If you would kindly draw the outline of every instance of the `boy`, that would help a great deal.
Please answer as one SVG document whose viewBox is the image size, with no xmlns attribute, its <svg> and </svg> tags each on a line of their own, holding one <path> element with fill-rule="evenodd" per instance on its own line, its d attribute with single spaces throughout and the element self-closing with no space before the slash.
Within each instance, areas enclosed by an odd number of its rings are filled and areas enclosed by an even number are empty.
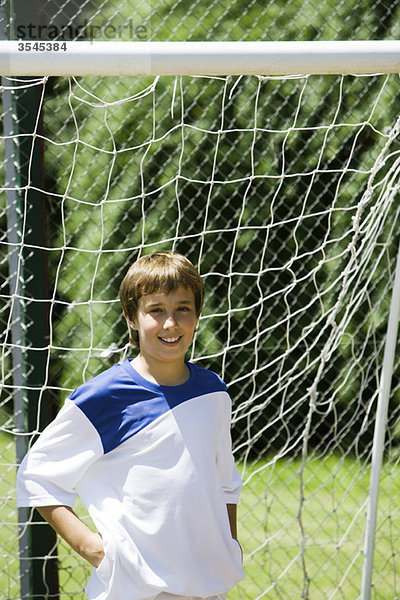
<svg viewBox="0 0 400 600">
<path fill-rule="evenodd" d="M 95 567 L 86 589 L 89 600 L 142 600 L 223 596 L 244 577 L 240 547 L 236 539 L 236 506 L 242 484 L 231 453 L 230 426 L 230 401 L 225 385 L 215 373 L 185 361 L 185 353 L 192 339 L 203 305 L 203 282 L 194 266 L 183 256 L 169 252 L 157 252 L 143 257 L 131 266 L 120 287 L 120 301 L 131 335 L 131 343 L 140 347 L 136 358 L 114 366 L 81 386 L 71 394 L 55 420 L 46 428 L 25 458 L 18 472 L 17 499 L 19 506 L 34 506 L 71 547 Z M 100 533 L 94 533 L 82 523 L 71 508 L 78 493 Z"/>
</svg>

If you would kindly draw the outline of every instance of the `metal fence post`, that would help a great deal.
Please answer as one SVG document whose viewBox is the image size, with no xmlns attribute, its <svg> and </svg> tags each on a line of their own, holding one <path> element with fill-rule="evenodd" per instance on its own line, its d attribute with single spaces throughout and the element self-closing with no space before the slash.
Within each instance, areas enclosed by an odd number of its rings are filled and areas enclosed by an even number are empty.
<svg viewBox="0 0 400 600">
<path fill-rule="evenodd" d="M 11 81 L 3 77 L 3 118 L 5 139 L 8 239 L 9 245 L 10 293 L 12 297 L 11 323 L 14 396 L 14 405 L 17 464 L 21 461 L 27 449 L 27 432 L 41 430 L 54 417 L 52 400 L 45 387 L 47 362 L 48 330 L 48 259 L 46 251 L 46 199 L 39 190 L 43 188 L 44 169 L 43 152 L 39 139 L 32 135 L 36 125 L 36 133 L 40 133 L 39 115 L 41 86 L 37 85 L 21 90 L 14 89 Z M 18 512 L 20 556 L 20 578 L 21 598 L 59 598 L 58 571 L 55 532 L 45 524 L 37 512 L 22 507 Z M 7 38 L 13 22 L 20 16 L 13 11 L 12 2 L 2 2 L 1 31 L 3 39 Z M 24 4 L 24 20 L 35 18 L 35 3 Z M 16 143 L 15 133 L 20 134 Z"/>
</svg>

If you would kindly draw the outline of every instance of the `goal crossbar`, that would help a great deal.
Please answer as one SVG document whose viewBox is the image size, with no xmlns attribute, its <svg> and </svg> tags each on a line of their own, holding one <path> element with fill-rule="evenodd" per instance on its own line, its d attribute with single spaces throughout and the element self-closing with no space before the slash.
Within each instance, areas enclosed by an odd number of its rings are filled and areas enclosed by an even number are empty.
<svg viewBox="0 0 400 600">
<path fill-rule="evenodd" d="M 276 42 L 149 42 L 93 41 L 36 41 L 16 40 L 12 41 L 0 41 L 0 71 L 3 76 L 25 76 L 146 75 L 206 75 L 210 76 L 251 75 L 279 76 L 306 74 L 344 74 L 400 73 L 400 41 L 320 41 L 298 42 L 286 41 Z"/>
</svg>

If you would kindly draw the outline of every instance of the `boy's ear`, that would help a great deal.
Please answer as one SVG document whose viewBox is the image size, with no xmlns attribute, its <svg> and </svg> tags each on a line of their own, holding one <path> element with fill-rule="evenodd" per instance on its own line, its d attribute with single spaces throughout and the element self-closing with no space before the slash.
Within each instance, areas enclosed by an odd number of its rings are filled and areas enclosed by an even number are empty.
<svg viewBox="0 0 400 600">
<path fill-rule="evenodd" d="M 136 324 L 136 320 L 131 320 L 128 315 L 124 312 L 124 316 L 129 327 L 133 329 L 133 330 L 137 330 L 138 329 Z"/>
</svg>

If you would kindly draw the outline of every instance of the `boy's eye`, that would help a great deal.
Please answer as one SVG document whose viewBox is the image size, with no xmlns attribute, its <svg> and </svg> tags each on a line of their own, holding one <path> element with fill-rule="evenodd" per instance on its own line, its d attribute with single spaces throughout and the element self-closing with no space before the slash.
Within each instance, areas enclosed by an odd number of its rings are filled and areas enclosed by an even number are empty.
<svg viewBox="0 0 400 600">
<path fill-rule="evenodd" d="M 150 314 L 156 314 L 164 312 L 162 311 L 164 310 L 160 307 L 156 307 L 154 308 L 150 308 L 149 311 Z M 176 310 L 180 312 L 189 312 L 192 310 L 191 307 L 187 306 L 181 306 L 176 309 Z"/>
</svg>

